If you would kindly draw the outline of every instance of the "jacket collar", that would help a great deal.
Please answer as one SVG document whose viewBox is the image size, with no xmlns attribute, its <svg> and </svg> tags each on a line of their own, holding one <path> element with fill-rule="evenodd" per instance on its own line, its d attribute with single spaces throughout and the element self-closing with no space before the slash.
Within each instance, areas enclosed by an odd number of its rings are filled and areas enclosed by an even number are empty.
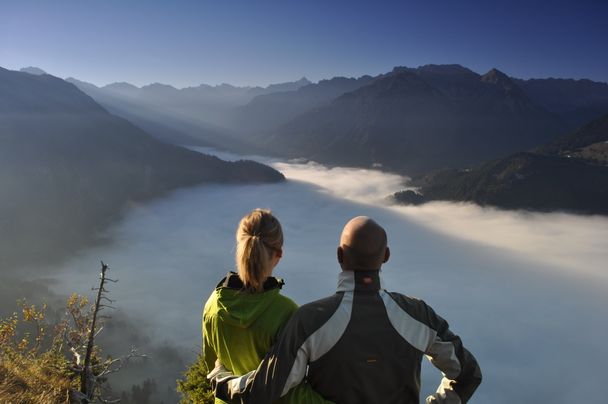
<svg viewBox="0 0 608 404">
<path fill-rule="evenodd" d="M 337 292 L 359 291 L 377 291 L 384 288 L 380 270 L 375 270 L 367 271 L 359 270 L 357 271 L 342 271 L 339 275 Z"/>
<path fill-rule="evenodd" d="M 245 286 L 236 272 L 230 271 L 225 278 L 222 279 L 218 284 L 216 288 L 225 288 L 241 290 Z M 277 288 L 280 290 L 285 283 L 282 278 L 268 277 L 265 281 L 263 285 L 263 290 L 266 291 Z"/>
</svg>

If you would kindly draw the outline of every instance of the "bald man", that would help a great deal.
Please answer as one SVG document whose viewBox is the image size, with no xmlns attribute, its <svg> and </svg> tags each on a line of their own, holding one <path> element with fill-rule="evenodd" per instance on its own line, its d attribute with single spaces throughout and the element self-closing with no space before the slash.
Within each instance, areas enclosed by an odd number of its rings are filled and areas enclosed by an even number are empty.
<svg viewBox="0 0 608 404">
<path fill-rule="evenodd" d="M 466 403 L 481 381 L 481 371 L 473 355 L 464 348 L 460 339 L 449 330 L 447 321 L 438 316 L 424 301 L 384 290 L 379 269 L 390 257 L 385 230 L 369 217 L 360 216 L 352 219 L 344 226 L 336 256 L 342 269 L 335 295 L 302 306 L 287 324 L 274 346 L 256 370 L 238 378 L 219 365 L 209 376 L 218 397 L 224 399 L 238 399 L 242 402 L 259 403 L 273 403 L 303 381 L 309 383 L 314 390 L 331 402 L 348 404 L 391 403 L 419 403 L 421 362 L 424 355 L 444 374 L 436 393 L 426 398 L 426 403 Z"/>
</svg>

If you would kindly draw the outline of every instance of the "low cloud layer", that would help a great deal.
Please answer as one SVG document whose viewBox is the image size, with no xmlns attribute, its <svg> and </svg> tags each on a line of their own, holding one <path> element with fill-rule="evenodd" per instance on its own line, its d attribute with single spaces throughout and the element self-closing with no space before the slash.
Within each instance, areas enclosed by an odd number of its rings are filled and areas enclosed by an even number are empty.
<svg viewBox="0 0 608 404">
<path fill-rule="evenodd" d="M 578 278 L 583 277 L 603 282 L 608 282 L 608 272 L 606 265 L 608 254 L 608 218 L 601 216 L 584 216 L 561 213 L 535 213 L 520 211 L 513 212 L 481 207 L 471 204 L 461 204 L 436 202 L 419 207 L 393 207 L 391 208 L 411 220 L 437 232 L 453 237 L 505 250 L 535 262 L 546 264 L 549 269 L 572 275 Z"/>
<path fill-rule="evenodd" d="M 508 211 L 466 203 L 434 202 L 420 206 L 390 206 L 389 208 L 409 220 L 431 230 L 451 237 L 505 250 L 567 273 L 594 278 L 608 283 L 608 271 L 605 267 L 608 247 L 608 216 L 585 216 L 562 213 L 539 213 L 523 211 Z M 314 184 L 332 196 L 364 204 L 386 205 L 385 198 L 406 185 L 408 179 L 397 175 L 372 170 L 348 168 L 329 168 L 313 162 L 298 164 L 276 162 L 272 165 L 281 171 L 290 179 Z"/>
<path fill-rule="evenodd" d="M 339 269 L 334 255 L 341 227 L 354 215 L 369 215 L 386 227 L 393 257 L 382 270 L 390 289 L 423 298 L 450 322 L 453 329 L 478 358 L 484 372 L 484 381 L 472 403 L 555 402 L 603 402 L 603 358 L 608 357 L 608 349 L 601 336 L 608 333 L 605 309 L 608 303 L 605 291 L 608 284 L 602 264 L 608 261 L 606 218 L 588 218 L 563 214 L 548 215 L 504 212 L 467 205 L 433 204 L 413 208 L 382 206 L 377 202 L 402 186 L 402 177 L 357 169 L 329 169 L 313 163 L 297 164 L 271 161 L 287 175 L 287 183 L 265 185 L 205 186 L 179 191 L 162 200 L 134 208 L 124 221 L 107 232 L 114 242 L 87 250 L 72 259 L 59 274 L 62 283 L 52 287 L 57 293 L 88 288 L 95 277 L 100 257 L 111 265 L 112 275 L 120 279 L 111 292 L 117 303 L 136 322 L 138 330 L 153 341 L 166 341 L 178 349 L 195 353 L 200 346 L 200 317 L 204 302 L 221 277 L 233 267 L 234 233 L 240 217 L 255 207 L 271 208 L 282 222 L 286 240 L 284 257 L 275 273 L 286 279 L 285 293 L 301 304 L 333 293 Z M 423 393 L 433 392 L 441 375 L 426 364 L 423 373 Z"/>
</svg>

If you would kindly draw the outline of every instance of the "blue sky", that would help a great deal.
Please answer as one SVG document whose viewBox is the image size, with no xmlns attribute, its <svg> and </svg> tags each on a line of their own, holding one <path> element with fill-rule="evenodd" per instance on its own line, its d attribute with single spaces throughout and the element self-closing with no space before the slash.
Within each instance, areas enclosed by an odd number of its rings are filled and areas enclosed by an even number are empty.
<svg viewBox="0 0 608 404">
<path fill-rule="evenodd" d="M 239 1 L 235 0 L 217 1 L 134 1 L 24 1 L 0 0 L 0 66 L 11 69 L 34 65 L 60 77 L 71 76 L 100 85 L 118 81 L 127 81 L 138 85 L 160 82 L 181 86 L 222 83 L 263 85 L 306 77 L 314 81 L 339 75 L 356 76 L 386 72 L 396 65 L 417 66 L 430 63 L 459 63 L 481 73 L 495 67 L 515 77 L 554 77 L 587 78 L 608 83 L 608 1 L 594 1 L 440 1 L 429 2 L 397 1 Z"/>
</svg>

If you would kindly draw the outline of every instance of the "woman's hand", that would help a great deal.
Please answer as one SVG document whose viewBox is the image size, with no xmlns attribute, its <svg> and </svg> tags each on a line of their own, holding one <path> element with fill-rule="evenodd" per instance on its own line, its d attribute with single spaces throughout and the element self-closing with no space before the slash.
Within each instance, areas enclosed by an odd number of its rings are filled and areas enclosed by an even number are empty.
<svg viewBox="0 0 608 404">
<path fill-rule="evenodd" d="M 230 371 L 225 368 L 219 359 L 216 359 L 214 369 L 207 375 L 207 379 L 211 381 L 213 385 L 213 381 L 217 379 L 222 379 L 234 377 L 234 375 Z"/>
</svg>

